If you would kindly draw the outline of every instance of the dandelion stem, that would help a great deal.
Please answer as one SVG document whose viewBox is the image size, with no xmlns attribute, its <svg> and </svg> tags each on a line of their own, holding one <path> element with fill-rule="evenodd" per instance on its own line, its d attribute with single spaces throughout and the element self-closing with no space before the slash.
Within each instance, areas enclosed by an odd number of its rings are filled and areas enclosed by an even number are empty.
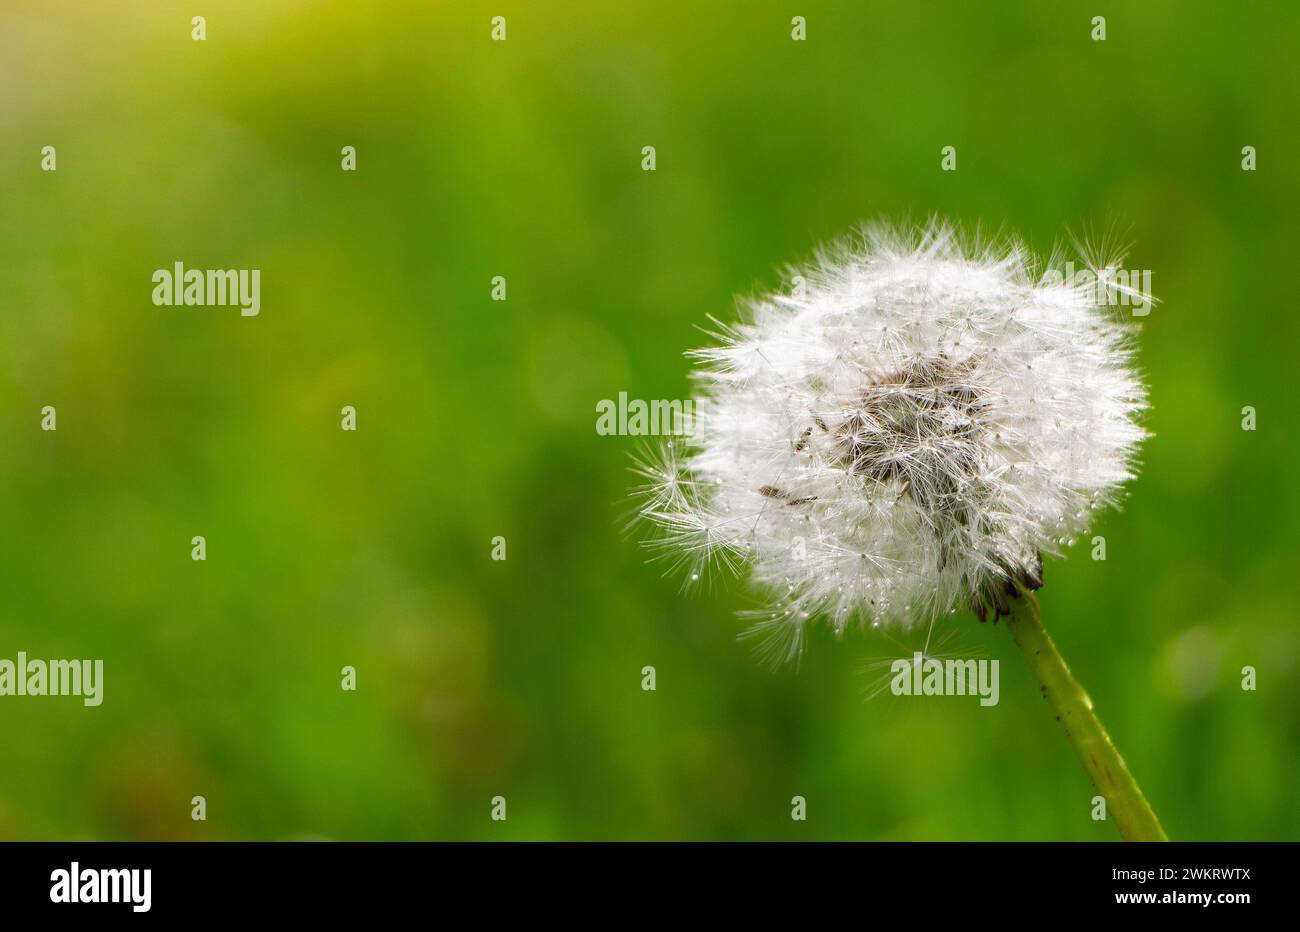
<svg viewBox="0 0 1300 932">
<path fill-rule="evenodd" d="M 1034 593 L 1026 590 L 1008 601 L 1011 613 L 1007 620 L 1007 628 L 1027 659 L 1039 683 L 1042 694 L 1052 705 L 1068 739 L 1076 750 L 1097 790 L 1106 800 L 1107 814 L 1115 823 L 1124 839 L 1130 841 L 1168 841 L 1156 816 L 1095 712 L 1091 699 L 1071 672 L 1042 624 L 1040 606 Z"/>
</svg>

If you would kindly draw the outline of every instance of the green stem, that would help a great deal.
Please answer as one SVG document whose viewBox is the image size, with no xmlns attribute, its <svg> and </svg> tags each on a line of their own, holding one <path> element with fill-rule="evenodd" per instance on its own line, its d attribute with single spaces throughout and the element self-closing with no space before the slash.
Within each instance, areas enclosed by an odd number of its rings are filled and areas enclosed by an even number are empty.
<svg viewBox="0 0 1300 932">
<path fill-rule="evenodd" d="M 1092 701 L 1071 672 L 1042 624 L 1040 606 L 1033 592 L 1023 591 L 1021 595 L 1008 600 L 1012 612 L 1007 620 L 1007 628 L 1027 659 L 1040 684 L 1041 693 L 1052 705 L 1068 739 L 1076 750 L 1098 792 L 1105 798 L 1108 817 L 1114 821 L 1124 839 L 1130 841 L 1168 841 L 1157 818 L 1094 710 Z"/>
</svg>

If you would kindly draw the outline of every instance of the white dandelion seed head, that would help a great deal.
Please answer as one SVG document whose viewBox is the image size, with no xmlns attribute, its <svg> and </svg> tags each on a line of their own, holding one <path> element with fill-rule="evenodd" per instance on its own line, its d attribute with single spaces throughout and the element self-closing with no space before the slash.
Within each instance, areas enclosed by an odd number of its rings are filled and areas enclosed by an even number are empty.
<svg viewBox="0 0 1300 932">
<path fill-rule="evenodd" d="M 796 295 L 772 294 L 750 300 L 743 322 L 721 328 L 719 345 L 691 353 L 699 361 L 695 429 L 656 461 L 640 463 L 645 505 L 640 514 L 664 531 L 658 540 L 697 576 L 711 566 L 749 567 L 754 582 L 774 598 L 757 625 L 777 661 L 799 653 L 807 621 L 824 617 L 840 632 L 851 621 L 906 625 L 964 606 L 996 608 L 1013 579 L 1037 585 L 1041 557 L 1086 531 L 1095 510 L 1116 502 L 1121 484 L 1132 477 L 1146 391 L 1132 364 L 1131 328 L 1105 301 L 1104 292 L 1046 272 L 1019 240 L 994 244 L 965 241 L 949 226 L 934 221 L 914 231 L 870 226 L 861 237 L 821 254 Z"/>
</svg>

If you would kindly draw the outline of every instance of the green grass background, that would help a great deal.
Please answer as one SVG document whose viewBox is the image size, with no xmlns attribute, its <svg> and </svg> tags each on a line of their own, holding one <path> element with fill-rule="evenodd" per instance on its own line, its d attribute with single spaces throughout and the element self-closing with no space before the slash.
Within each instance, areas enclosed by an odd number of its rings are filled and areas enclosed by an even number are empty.
<svg viewBox="0 0 1300 932">
<path fill-rule="evenodd" d="M 736 580 L 687 595 L 622 534 L 631 439 L 595 435 L 598 398 L 683 398 L 705 315 L 734 316 L 734 296 L 781 285 L 780 267 L 868 219 L 936 214 L 1018 231 L 1044 252 L 1068 232 L 1120 229 L 1135 244 L 1127 264 L 1151 270 L 1159 299 L 1140 339 L 1153 402 L 1143 470 L 1124 511 L 1103 517 L 1109 559 L 1095 563 L 1083 542 L 1046 570 L 1045 618 L 1175 839 L 1300 838 L 1300 666 L 1295 294 L 1300 13 L 1284 4 L 684 2 L 20 2 L 0 14 L 0 656 L 103 658 L 105 704 L 89 710 L 74 699 L 0 698 L 0 839 L 412 839 L 1113 839 L 1113 827 L 1090 820 L 1091 787 L 1002 627 L 951 619 L 955 649 L 1002 659 L 1001 704 L 863 697 L 876 683 L 865 666 L 900 650 L 877 635 L 815 636 L 800 669 L 769 673 L 735 637 L 752 598 Z M 152 306 L 150 274 L 179 260 L 194 268 L 262 268 L 262 313 Z M 339 430 L 342 405 L 358 407 L 359 431 Z M 508 41 L 488 41 L 494 14 L 508 17 Z M 58 432 L 39 430 L 41 406 L 57 406 Z M 357 146 L 359 171 L 340 171 L 341 146 Z M 958 172 L 938 170 L 943 145 L 958 148 Z M 38 170 L 43 145 L 57 146 L 57 173 Z M 190 41 L 190 16 L 207 16 L 207 42 Z M 356 693 L 339 689 L 343 664 L 359 668 Z M 488 300 L 496 274 L 508 277 L 509 301 Z M 657 146 L 658 171 L 639 170 L 643 145 Z M 1240 170 L 1243 145 L 1258 148 L 1259 171 Z M 192 535 L 208 538 L 207 562 L 190 560 Z M 790 41 L 794 14 L 808 18 L 808 41 Z M 189 819 L 194 794 L 208 798 L 207 822 Z M 488 818 L 494 795 L 508 798 L 508 821 Z M 1242 406 L 1257 406 L 1258 430 L 1240 430 Z M 508 537 L 508 560 L 488 559 L 496 534 Z M 807 822 L 790 820 L 793 795 L 807 797 Z M 1096 14 L 1108 16 L 1106 42 L 1088 37 Z M 1246 664 L 1258 668 L 1258 691 L 1239 688 Z M 640 689 L 645 664 L 657 667 L 658 691 Z"/>
</svg>

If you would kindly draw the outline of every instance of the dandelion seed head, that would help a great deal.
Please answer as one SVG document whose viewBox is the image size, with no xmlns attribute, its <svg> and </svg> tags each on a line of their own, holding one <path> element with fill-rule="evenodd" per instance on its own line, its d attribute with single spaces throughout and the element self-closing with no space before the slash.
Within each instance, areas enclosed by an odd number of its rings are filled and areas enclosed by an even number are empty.
<svg viewBox="0 0 1300 932">
<path fill-rule="evenodd" d="M 1022 242 L 983 243 L 962 238 L 947 224 L 932 222 L 911 231 L 879 226 L 820 254 L 797 295 L 768 294 L 749 301 L 741 323 L 719 326 L 716 345 L 694 351 L 698 392 L 694 433 L 637 470 L 646 480 L 641 516 L 662 530 L 657 542 L 698 575 L 710 566 L 747 567 L 755 584 L 772 598 L 755 632 L 768 638 L 769 654 L 783 661 L 799 654 L 808 618 L 826 618 L 838 634 L 853 621 L 906 626 L 982 599 L 1014 579 L 1037 579 L 1041 552 L 1055 554 L 1085 532 L 1096 510 L 1116 503 L 1122 484 L 1133 476 L 1146 392 L 1133 364 L 1130 325 L 1098 300 L 1098 291 L 1045 273 Z"/>
</svg>

